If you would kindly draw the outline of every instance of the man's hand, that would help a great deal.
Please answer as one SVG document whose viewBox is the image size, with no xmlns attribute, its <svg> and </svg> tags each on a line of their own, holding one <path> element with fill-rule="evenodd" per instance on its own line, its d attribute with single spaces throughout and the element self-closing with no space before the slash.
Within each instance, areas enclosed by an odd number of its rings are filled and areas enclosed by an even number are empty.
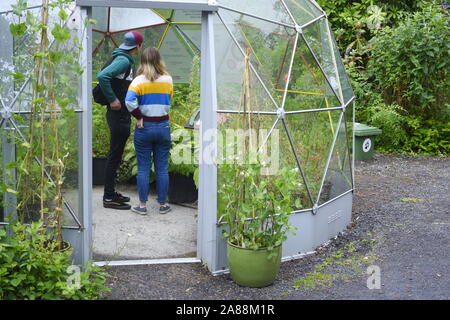
<svg viewBox="0 0 450 320">
<path fill-rule="evenodd" d="M 110 103 L 110 106 L 112 110 L 116 111 L 120 110 L 122 106 L 121 105 L 120 101 L 117 98 L 116 100 Z"/>
<path fill-rule="evenodd" d="M 141 120 L 137 120 L 136 123 L 136 127 L 139 128 L 144 128 L 143 121 L 143 119 L 139 119 Z"/>
</svg>

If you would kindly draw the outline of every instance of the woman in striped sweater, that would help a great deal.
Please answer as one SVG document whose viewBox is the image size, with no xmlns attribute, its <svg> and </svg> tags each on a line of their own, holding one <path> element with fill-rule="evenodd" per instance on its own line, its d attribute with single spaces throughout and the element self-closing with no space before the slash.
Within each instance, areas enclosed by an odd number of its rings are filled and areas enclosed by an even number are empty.
<svg viewBox="0 0 450 320">
<path fill-rule="evenodd" d="M 160 207 L 159 212 L 163 214 L 170 211 L 170 206 L 166 203 L 169 183 L 168 170 L 168 162 L 171 145 L 171 138 L 169 120 L 169 113 L 171 100 L 173 93 L 173 83 L 159 52 L 156 48 L 148 48 L 143 51 L 141 58 L 141 64 L 137 72 L 138 76 L 134 79 L 129 88 L 125 101 L 127 107 L 130 112 L 137 120 L 134 141 L 137 158 L 138 170 L 137 180 L 140 202 L 137 206 L 131 207 L 132 211 L 142 215 L 146 215 L 149 190 L 149 177 L 153 159 L 155 169 L 158 200 Z"/>
</svg>

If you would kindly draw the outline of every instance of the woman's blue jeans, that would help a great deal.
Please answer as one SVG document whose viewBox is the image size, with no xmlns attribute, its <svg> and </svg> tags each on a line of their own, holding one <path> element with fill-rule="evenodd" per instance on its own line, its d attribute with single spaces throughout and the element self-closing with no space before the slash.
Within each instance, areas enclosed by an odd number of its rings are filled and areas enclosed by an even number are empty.
<svg viewBox="0 0 450 320">
<path fill-rule="evenodd" d="M 144 128 L 136 128 L 134 138 L 134 142 L 137 158 L 138 171 L 137 180 L 140 201 L 144 202 L 148 201 L 150 172 L 153 158 L 156 178 L 156 185 L 158 196 L 158 202 L 162 203 L 166 202 L 169 184 L 168 167 L 168 162 L 170 154 L 171 142 L 171 138 L 169 120 L 159 122 L 144 122 Z"/>
</svg>

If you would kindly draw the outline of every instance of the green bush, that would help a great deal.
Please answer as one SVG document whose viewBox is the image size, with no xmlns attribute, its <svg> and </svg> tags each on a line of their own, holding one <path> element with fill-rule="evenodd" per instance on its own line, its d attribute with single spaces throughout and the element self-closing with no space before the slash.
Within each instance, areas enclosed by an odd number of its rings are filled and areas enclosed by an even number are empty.
<svg viewBox="0 0 450 320">
<path fill-rule="evenodd" d="M 408 131 L 410 132 L 410 137 L 406 142 L 404 149 L 408 151 L 420 154 L 431 155 L 443 154 L 447 156 L 450 152 L 450 121 L 445 122 L 434 120 L 428 120 L 424 121 L 421 119 L 412 117 L 408 117 L 407 120 Z"/>
<path fill-rule="evenodd" d="M 58 251 L 52 234 L 47 234 L 41 223 L 34 223 L 26 225 L 15 222 L 5 229 L 0 229 L 0 300 L 10 300 L 14 299 L 27 300 L 43 299 L 48 300 L 73 299 L 77 300 L 86 299 L 90 300 L 101 298 L 103 293 L 110 290 L 104 286 L 107 275 L 101 268 L 89 264 L 79 274 L 79 286 L 74 286 L 74 276 L 71 259 L 72 250 Z M 8 235 L 8 231 L 12 232 L 12 236 Z"/>
<path fill-rule="evenodd" d="M 388 104 L 398 104 L 412 116 L 418 116 L 425 120 L 433 119 L 448 120 L 450 116 L 450 79 L 449 75 L 450 65 L 450 38 L 450 14 L 433 8 L 427 8 L 426 10 L 416 13 L 401 23 L 394 29 L 386 28 L 375 38 L 367 71 L 372 75 L 375 81 L 375 89 L 382 94 L 384 101 Z"/>
<path fill-rule="evenodd" d="M 377 137 L 377 150 L 383 152 L 414 153 L 432 155 L 442 154 L 446 155 L 450 153 L 448 134 L 450 125 L 450 114 L 449 95 L 450 79 L 448 74 L 450 49 L 449 42 L 441 40 L 450 37 L 449 22 L 449 14 L 431 7 L 408 17 L 395 28 L 387 28 L 379 31 L 375 37 L 370 40 L 362 51 L 354 50 L 346 62 L 347 69 L 356 97 L 356 121 L 373 125 L 382 129 L 384 133 Z M 361 62 L 367 54 L 368 63 Z"/>
<path fill-rule="evenodd" d="M 377 23 L 393 27 L 403 20 L 408 14 L 419 10 L 423 7 L 429 6 L 437 0 L 398 0 L 394 1 L 388 0 L 381 0 L 377 1 L 369 0 L 317 0 L 318 4 L 324 9 L 328 16 L 332 28 L 335 33 L 342 52 L 350 45 L 356 46 L 359 38 L 371 39 L 378 28 Z M 368 27 L 368 23 L 374 25 L 373 29 Z M 378 7 L 382 12 L 378 11 Z"/>
</svg>

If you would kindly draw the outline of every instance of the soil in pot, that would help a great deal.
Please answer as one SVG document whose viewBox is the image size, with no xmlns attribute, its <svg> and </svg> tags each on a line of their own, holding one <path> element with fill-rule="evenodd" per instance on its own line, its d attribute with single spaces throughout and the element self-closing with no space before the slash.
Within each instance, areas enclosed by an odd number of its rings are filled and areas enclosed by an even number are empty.
<svg viewBox="0 0 450 320">
<path fill-rule="evenodd" d="M 257 288 L 271 285 L 275 280 L 279 270 L 281 261 L 281 245 L 270 251 L 264 248 L 256 250 L 238 247 L 228 243 L 227 246 L 227 253 L 228 263 L 232 279 L 239 285 L 247 287 L 252 287 Z M 270 253 L 272 255 L 269 260 Z"/>
</svg>

